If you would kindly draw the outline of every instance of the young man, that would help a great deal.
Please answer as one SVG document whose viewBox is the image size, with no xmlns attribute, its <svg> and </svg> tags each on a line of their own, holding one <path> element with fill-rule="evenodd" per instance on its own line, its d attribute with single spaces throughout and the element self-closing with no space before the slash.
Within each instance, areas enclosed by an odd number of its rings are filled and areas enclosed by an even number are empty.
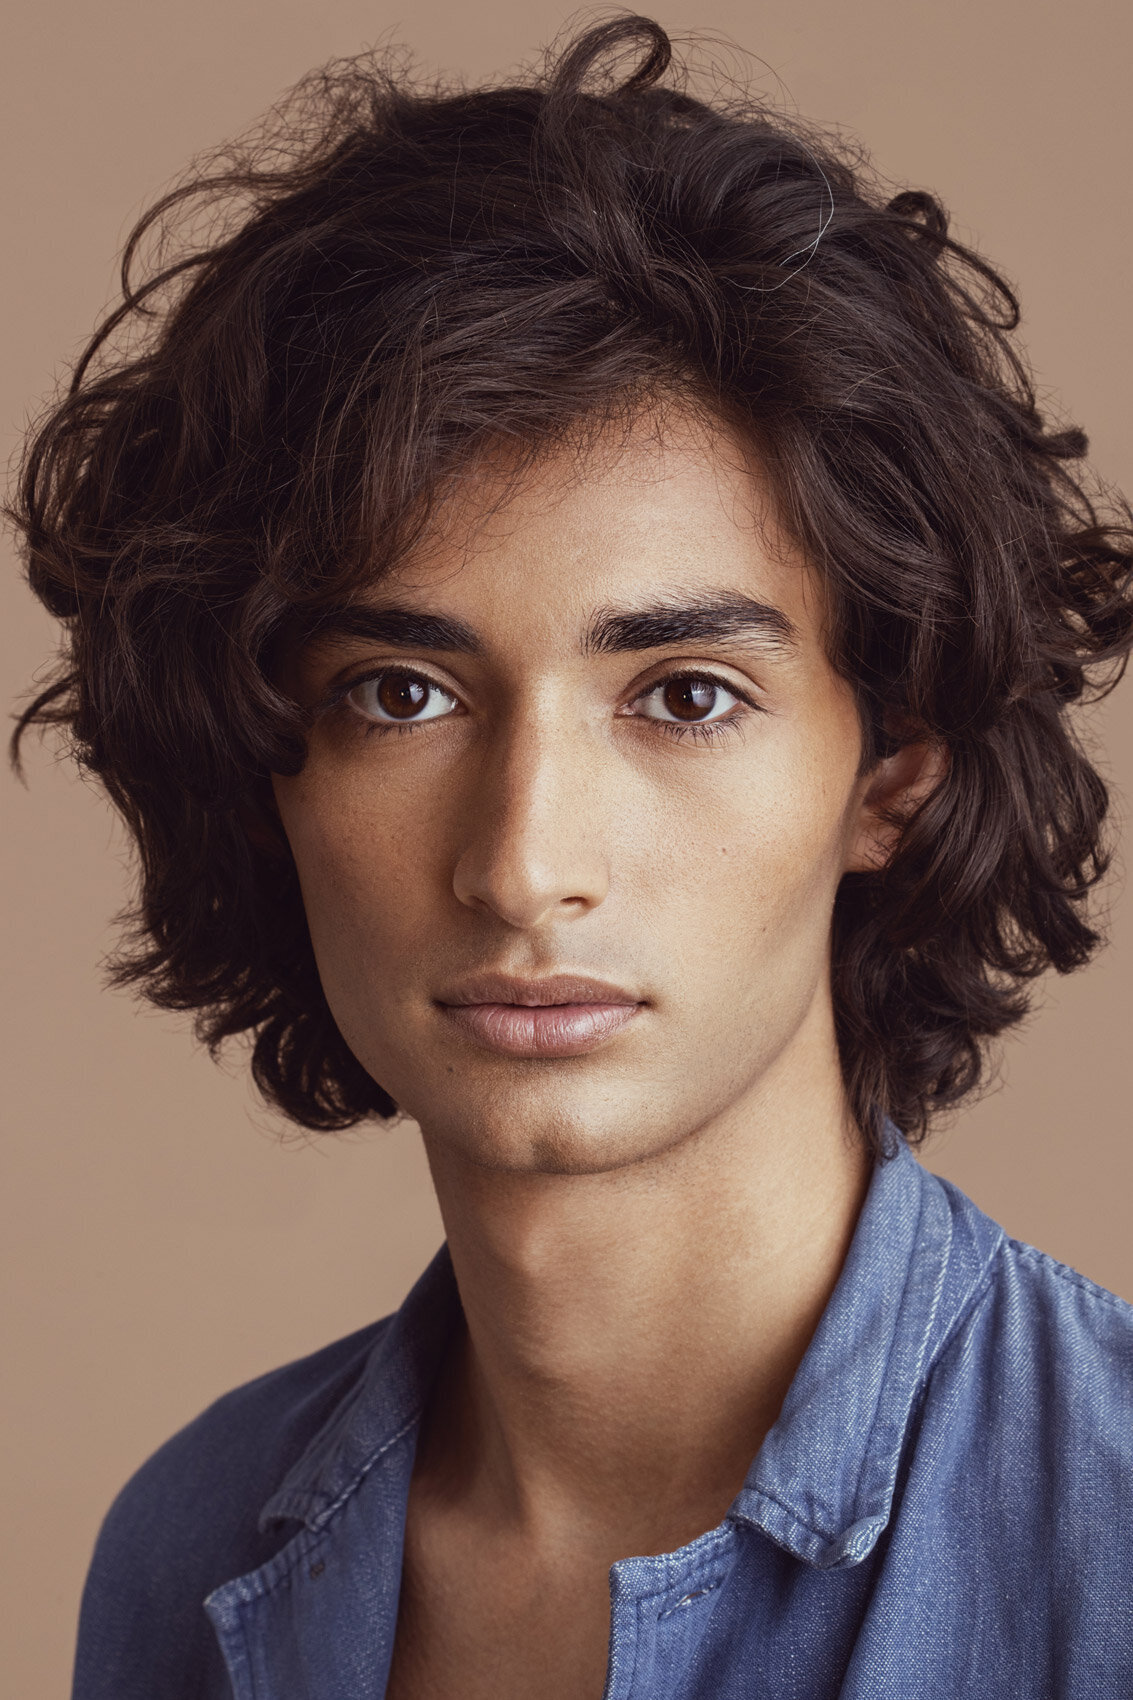
<svg viewBox="0 0 1133 1700">
<path fill-rule="evenodd" d="M 1021 1017 L 1029 978 L 1082 963 L 1097 941 L 1082 906 L 1103 865 L 1104 790 L 1065 719 L 1095 667 L 1119 669 L 1133 636 L 1127 516 L 1096 512 L 1078 479 L 1081 434 L 1047 427 L 1008 339 L 1016 309 L 996 274 L 952 242 L 929 196 L 883 198 L 829 147 L 759 110 L 712 110 L 667 83 L 668 41 L 645 19 L 587 31 L 540 82 L 472 93 L 422 94 L 363 65 L 322 80 L 289 160 L 236 166 L 162 204 L 131 245 L 125 298 L 31 448 L 19 508 L 34 589 L 68 625 L 66 665 L 24 720 L 65 724 L 137 835 L 143 880 L 138 938 L 118 971 L 165 1007 L 193 1009 L 210 1044 L 251 1033 L 257 1082 L 297 1122 L 324 1129 L 403 1111 L 422 1127 L 448 1239 L 398 1315 L 226 1396 L 148 1461 L 107 1516 L 85 1595 L 74 1691 L 80 1700 L 449 1700 L 939 1696 L 1127 1696 L 1133 1687 L 1130 1309 L 1001 1231 L 910 1154 L 932 1115 L 978 1082 L 982 1042 Z M 133 283 L 138 245 L 177 201 L 204 192 L 244 196 L 207 246 Z M 137 317 L 149 332 L 115 353 L 114 332 Z"/>
</svg>

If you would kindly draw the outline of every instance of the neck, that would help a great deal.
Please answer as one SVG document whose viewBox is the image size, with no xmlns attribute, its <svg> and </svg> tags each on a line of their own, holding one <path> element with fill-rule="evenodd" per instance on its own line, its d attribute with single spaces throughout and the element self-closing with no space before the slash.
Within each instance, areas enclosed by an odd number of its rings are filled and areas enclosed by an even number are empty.
<svg viewBox="0 0 1133 1700">
<path fill-rule="evenodd" d="M 809 1074 L 806 1093 L 777 1091 L 774 1081 L 662 1155 L 628 1168 L 593 1175 L 488 1172 L 425 1137 L 468 1329 L 446 1370 L 447 1396 L 435 1401 L 422 1458 L 499 1517 L 531 1529 L 617 1533 L 637 1551 L 667 1550 L 722 1518 L 778 1409 L 840 1273 L 871 1169 L 862 1139 L 850 1128 L 835 1058 Z"/>
</svg>

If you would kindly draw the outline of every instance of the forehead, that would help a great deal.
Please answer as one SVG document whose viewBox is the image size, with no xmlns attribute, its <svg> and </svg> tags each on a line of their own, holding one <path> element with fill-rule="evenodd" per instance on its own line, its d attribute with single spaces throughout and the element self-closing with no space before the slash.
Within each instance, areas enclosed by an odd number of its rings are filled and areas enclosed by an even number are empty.
<svg viewBox="0 0 1133 1700">
<path fill-rule="evenodd" d="M 600 610 L 742 596 L 783 611 L 782 635 L 817 630 L 823 615 L 820 583 L 777 519 L 772 493 L 755 452 L 730 432 L 693 412 L 671 406 L 603 429 L 532 459 L 498 450 L 469 466 L 437 507 L 418 546 L 366 600 L 445 607 L 465 620 L 538 628 L 541 624 L 591 626 Z"/>
</svg>

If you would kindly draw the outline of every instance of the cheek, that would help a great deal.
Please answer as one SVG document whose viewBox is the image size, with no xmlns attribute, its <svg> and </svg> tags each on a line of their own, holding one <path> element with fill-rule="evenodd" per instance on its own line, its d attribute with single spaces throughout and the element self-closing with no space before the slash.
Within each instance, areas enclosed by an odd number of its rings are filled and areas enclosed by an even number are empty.
<svg viewBox="0 0 1133 1700">
<path fill-rule="evenodd" d="M 423 879 L 428 858 L 425 853 L 430 834 L 410 829 L 394 808 L 378 806 L 375 798 L 360 787 L 326 777 L 316 780 L 301 774 L 297 779 L 276 782 L 277 803 L 299 875 L 312 940 L 322 968 L 331 954 L 356 953 L 358 945 L 412 925 L 415 898 L 429 882 Z M 388 901 L 390 891 L 399 894 L 396 904 Z"/>
<path fill-rule="evenodd" d="M 669 907 L 686 937 L 689 953 L 709 970 L 753 959 L 780 967 L 791 954 L 819 963 L 825 960 L 834 898 L 844 866 L 852 782 L 845 763 L 839 768 L 788 759 L 768 759 L 755 774 L 745 776 L 688 812 L 684 855 L 665 857 Z"/>
</svg>

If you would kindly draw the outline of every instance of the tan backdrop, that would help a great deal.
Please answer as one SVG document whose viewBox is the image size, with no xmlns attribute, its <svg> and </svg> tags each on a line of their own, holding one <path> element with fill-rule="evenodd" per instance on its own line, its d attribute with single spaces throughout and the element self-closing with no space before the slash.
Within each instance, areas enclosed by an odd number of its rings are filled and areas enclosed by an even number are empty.
<svg viewBox="0 0 1133 1700">
<path fill-rule="evenodd" d="M 125 1476 L 159 1441 L 225 1388 L 392 1309 L 439 1240 L 439 1224 L 414 1130 L 279 1144 L 279 1129 L 253 1105 L 237 1060 L 222 1074 L 195 1052 L 182 1026 L 100 990 L 98 962 L 127 885 L 122 842 L 103 803 L 44 751 L 31 759 L 29 791 L 4 781 L 8 941 L 3 1005 L 7 1432 L 3 1443 L 5 1688 L 30 1700 L 66 1693 L 80 1585 L 99 1518 Z M 1129 316 L 1132 16 L 1126 0 L 772 0 L 760 7 L 706 0 L 656 12 L 669 28 L 719 31 L 765 61 L 764 88 L 865 138 L 887 176 L 941 191 L 960 225 L 1022 283 L 1028 345 L 1042 386 L 1090 430 L 1102 473 L 1133 488 Z M 242 128 L 311 65 L 388 37 L 407 43 L 427 64 L 483 77 L 529 58 L 565 21 L 547 0 L 415 0 L 412 8 L 353 0 L 42 1 L 9 9 L 2 66 L 4 292 L 0 418 L 9 446 L 110 293 L 114 253 L 132 217 L 195 152 Z M 1002 1088 L 935 1141 L 925 1158 L 1015 1232 L 1133 1300 L 1128 1198 L 1133 1171 L 1127 1077 L 1133 997 L 1133 909 L 1114 891 L 1112 949 L 1087 975 L 1048 990 L 1045 1009 L 1005 1054 Z M 9 703 L 49 649 L 51 626 L 19 585 L 8 548 L 2 582 L 3 693 Z M 1133 796 L 1133 683 L 1096 720 L 1093 731 L 1117 788 Z"/>
</svg>

